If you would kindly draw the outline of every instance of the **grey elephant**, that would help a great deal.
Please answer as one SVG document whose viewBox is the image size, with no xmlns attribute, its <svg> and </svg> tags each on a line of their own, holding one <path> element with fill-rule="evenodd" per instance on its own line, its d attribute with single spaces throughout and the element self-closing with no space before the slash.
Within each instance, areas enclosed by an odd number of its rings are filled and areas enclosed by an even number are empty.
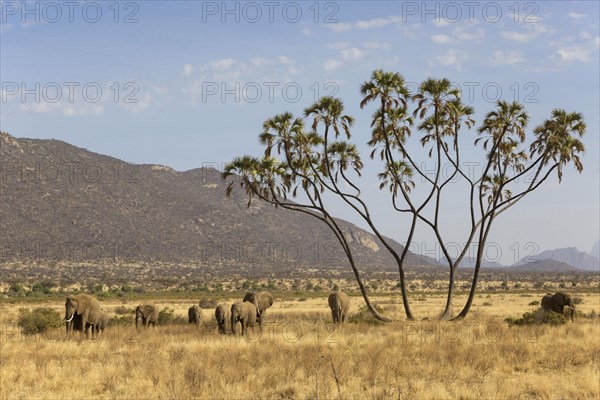
<svg viewBox="0 0 600 400">
<path fill-rule="evenodd" d="M 215 318 L 217 322 L 218 328 L 218 332 L 222 334 L 226 334 L 226 326 L 227 322 L 231 317 L 231 311 L 226 305 L 222 304 L 218 304 L 215 310 Z"/>
<path fill-rule="evenodd" d="M 542 308 L 547 311 L 552 311 L 560 314 L 564 314 L 564 307 L 570 307 L 570 313 L 571 321 L 573 321 L 575 311 L 575 307 L 574 303 L 572 299 L 569 295 L 562 292 L 558 292 L 554 294 L 548 293 L 542 299 L 541 304 Z"/>
<path fill-rule="evenodd" d="M 244 297 L 243 301 L 252 303 L 256 307 L 257 313 L 257 320 L 261 328 L 264 321 L 264 315 L 267 309 L 273 305 L 273 298 L 271 294 L 267 291 L 262 291 L 257 293 L 251 292 L 246 293 Z"/>
<path fill-rule="evenodd" d="M 257 312 L 256 308 L 253 303 L 249 302 L 240 301 L 235 303 L 231 307 L 231 322 L 232 332 L 235 336 L 237 322 L 239 321 L 241 325 L 241 335 L 248 335 L 248 327 L 254 327 L 257 317 Z"/>
<path fill-rule="evenodd" d="M 91 327 L 93 339 L 95 332 L 95 326 L 99 321 L 101 314 L 100 305 L 97 299 L 92 296 L 84 294 L 77 294 L 66 297 L 65 308 L 66 333 L 68 338 L 71 332 L 75 329 L 85 333 L 87 339 L 89 336 L 89 330 Z"/>
<path fill-rule="evenodd" d="M 97 334 L 103 335 L 105 330 L 108 326 L 110 322 L 111 318 L 110 317 L 106 312 L 102 311 L 100 313 L 100 317 L 95 326 L 95 327 Z"/>
<path fill-rule="evenodd" d="M 340 291 L 337 291 L 329 295 L 328 300 L 329 306 L 331 309 L 333 321 L 336 324 L 343 324 L 344 322 L 350 307 L 350 300 L 348 296 L 344 293 Z"/>
<path fill-rule="evenodd" d="M 196 305 L 192 305 L 188 310 L 188 323 L 190 324 L 194 324 L 198 327 L 200 327 L 201 321 L 201 308 Z"/>
<path fill-rule="evenodd" d="M 136 330 L 139 330 L 138 326 L 138 322 L 141 317 L 142 320 L 142 325 L 148 327 L 151 323 L 152 327 L 157 325 L 159 311 L 155 304 L 142 304 L 137 306 L 136 311 L 136 317 L 135 321 L 136 325 Z"/>
</svg>

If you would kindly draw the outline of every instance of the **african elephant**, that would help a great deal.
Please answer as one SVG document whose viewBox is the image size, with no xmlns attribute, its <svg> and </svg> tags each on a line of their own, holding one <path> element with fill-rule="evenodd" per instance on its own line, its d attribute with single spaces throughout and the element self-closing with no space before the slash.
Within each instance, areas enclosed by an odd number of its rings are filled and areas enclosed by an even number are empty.
<svg viewBox="0 0 600 400">
<path fill-rule="evenodd" d="M 147 326 L 151 325 L 156 326 L 158 319 L 159 309 L 153 304 L 142 304 L 137 306 L 136 311 L 136 320 L 135 318 L 136 326 L 136 330 L 138 330 L 138 322 L 141 317 L 142 320 L 142 325 Z"/>
<path fill-rule="evenodd" d="M 235 336 L 236 332 L 236 325 L 238 321 L 240 322 L 242 327 L 241 332 L 243 336 L 248 334 L 247 327 L 253 327 L 256 321 L 257 313 L 256 307 L 250 302 L 235 302 L 231 307 L 231 320 L 232 332 Z"/>
<path fill-rule="evenodd" d="M 557 313 L 563 314 L 565 305 L 566 306 L 570 307 L 571 320 L 573 321 L 575 310 L 575 306 L 571 297 L 567 294 L 560 292 L 558 292 L 553 295 L 549 293 L 545 295 L 542 299 L 541 304 L 542 308 L 547 311 L 553 311 Z"/>
<path fill-rule="evenodd" d="M 94 337 L 95 331 L 95 326 L 99 320 L 101 314 L 100 305 L 97 299 L 92 296 L 84 294 L 79 294 L 75 295 L 71 295 L 66 298 L 65 306 L 66 312 L 65 311 L 66 331 L 67 337 L 70 337 L 70 332 L 76 329 L 86 333 L 86 338 L 88 338 L 88 328 L 92 328 L 92 338 Z"/>
<path fill-rule="evenodd" d="M 268 308 L 272 306 L 273 302 L 273 298 L 271 294 L 267 291 L 262 291 L 257 293 L 251 292 L 246 293 L 243 301 L 252 303 L 256 307 L 257 313 L 257 319 L 262 330 L 262 325 L 264 318 L 264 314 Z"/>
<path fill-rule="evenodd" d="M 104 330 L 106 329 L 109 324 L 111 319 L 109 315 L 106 312 L 102 311 L 100 313 L 100 317 L 95 326 L 97 334 L 104 334 Z"/>
<path fill-rule="evenodd" d="M 218 326 L 218 332 L 222 334 L 226 334 L 226 326 L 227 322 L 231 317 L 231 311 L 227 306 L 223 304 L 218 304 L 215 310 L 215 316 Z"/>
<path fill-rule="evenodd" d="M 329 295 L 328 302 L 332 312 L 333 322 L 337 324 L 343 324 L 350 307 L 350 300 L 348 296 L 344 293 L 340 291 L 337 291 Z"/>
<path fill-rule="evenodd" d="M 189 324 L 194 324 L 198 327 L 200 326 L 201 320 L 201 308 L 196 305 L 194 305 L 189 308 L 188 313 L 188 320 Z"/>
</svg>

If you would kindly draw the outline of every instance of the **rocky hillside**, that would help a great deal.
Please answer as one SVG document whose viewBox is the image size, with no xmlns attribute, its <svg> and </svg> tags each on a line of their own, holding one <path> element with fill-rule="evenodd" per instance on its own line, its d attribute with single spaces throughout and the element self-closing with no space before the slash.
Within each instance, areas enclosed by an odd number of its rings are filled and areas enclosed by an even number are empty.
<svg viewBox="0 0 600 400">
<path fill-rule="evenodd" d="M 111 157 L 98 154 L 55 140 L 17 139 L 5 133 L 0 134 L 0 226 L 1 260 L 130 260 L 187 262 L 215 265 L 245 264 L 278 267 L 292 264 L 319 267 L 328 266 L 347 267 L 347 261 L 333 235 L 321 222 L 300 214 L 275 208 L 256 201 L 248 209 L 245 194 L 237 189 L 230 198 L 225 198 L 225 183 L 221 181 L 219 172 L 209 168 L 179 172 L 165 166 L 153 165 L 134 165 Z M 392 259 L 372 235 L 345 221 L 340 221 L 361 266 L 395 269 Z M 409 266 L 433 264 L 431 260 L 412 255 L 409 259 Z"/>
</svg>

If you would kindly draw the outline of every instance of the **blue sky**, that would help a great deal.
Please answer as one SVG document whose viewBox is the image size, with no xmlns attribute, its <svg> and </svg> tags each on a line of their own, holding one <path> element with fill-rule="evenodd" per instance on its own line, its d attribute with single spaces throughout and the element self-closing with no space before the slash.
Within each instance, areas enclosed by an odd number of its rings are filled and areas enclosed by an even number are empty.
<svg viewBox="0 0 600 400">
<path fill-rule="evenodd" d="M 168 1 L 112 2 L 79 2 L 71 9 L 63 2 L 1 2 L 0 67 L 2 86 L 1 129 L 17 137 L 56 138 L 90 150 L 137 163 L 163 164 L 182 170 L 223 163 L 240 154 L 261 152 L 256 138 L 265 119 L 283 111 L 299 113 L 320 95 L 333 94 L 343 99 L 348 113 L 357 118 L 353 139 L 367 157 L 368 124 L 372 110 L 360 110 L 358 87 L 377 68 L 401 72 L 407 81 L 417 83 L 428 77 L 446 77 L 463 88 L 463 99 L 475 107 L 478 122 L 498 98 L 524 102 L 531 117 L 531 128 L 543 121 L 555 107 L 584 113 L 588 126 L 583 175 L 567 172 L 560 187 L 555 179 L 498 220 L 492 240 L 503 249 L 499 261 L 509 263 L 528 252 L 530 241 L 541 250 L 572 245 L 588 252 L 599 237 L 599 11 L 598 2 L 342 2 L 228 2 Z M 402 242 L 407 221 L 390 213 L 387 195 L 369 189 L 367 196 L 385 233 Z M 450 194 L 445 232 L 450 241 L 463 242 L 466 223 L 459 195 Z M 377 164 L 368 161 L 361 187 L 376 188 Z M 422 229 L 417 241 L 430 249 L 434 239 Z M 351 213 L 341 207 L 336 215 L 360 223 Z M 468 149 L 465 158 L 481 161 L 481 152 Z M 38 94 L 40 98 L 21 92 L 21 87 Z M 470 148 L 475 132 L 471 132 L 465 145 Z"/>
</svg>

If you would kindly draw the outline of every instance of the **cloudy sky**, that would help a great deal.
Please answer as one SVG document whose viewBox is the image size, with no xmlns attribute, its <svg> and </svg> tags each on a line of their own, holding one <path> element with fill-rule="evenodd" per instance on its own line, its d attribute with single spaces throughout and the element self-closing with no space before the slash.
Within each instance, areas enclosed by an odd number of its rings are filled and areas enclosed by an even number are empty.
<svg viewBox="0 0 600 400">
<path fill-rule="evenodd" d="M 260 154 L 256 138 L 265 119 L 283 111 L 299 113 L 323 94 L 342 97 L 348 113 L 358 119 L 352 136 L 367 159 L 368 124 L 372 110 L 360 110 L 358 87 L 377 68 L 400 72 L 410 84 L 417 83 L 428 77 L 447 77 L 463 90 L 463 100 L 475 107 L 478 122 L 499 98 L 524 102 L 531 117 L 531 128 L 543 121 L 555 107 L 583 113 L 588 125 L 583 175 L 567 172 L 560 187 L 555 179 L 498 220 L 492 239 L 501 249 L 501 255 L 488 257 L 509 264 L 534 250 L 573 246 L 588 252 L 599 237 L 599 10 L 597 2 L 342 2 L 207 2 L 193 1 L 101 2 L 7 2 L 2 2 L 0 35 L 1 129 L 17 137 L 54 138 L 131 162 L 163 164 L 181 170 L 225 163 L 240 154 Z M 368 163 L 360 186 L 370 189 L 367 196 L 385 233 L 403 242 L 407 222 L 389 211 L 389 198 L 376 190 L 378 163 Z M 466 223 L 459 196 L 452 194 L 444 231 L 449 241 L 463 242 Z M 435 244 L 424 228 L 417 239 L 425 253 Z M 341 207 L 336 214 L 357 223 L 361 222 Z M 480 161 L 481 153 L 472 149 L 464 154 L 473 161 Z"/>
</svg>

